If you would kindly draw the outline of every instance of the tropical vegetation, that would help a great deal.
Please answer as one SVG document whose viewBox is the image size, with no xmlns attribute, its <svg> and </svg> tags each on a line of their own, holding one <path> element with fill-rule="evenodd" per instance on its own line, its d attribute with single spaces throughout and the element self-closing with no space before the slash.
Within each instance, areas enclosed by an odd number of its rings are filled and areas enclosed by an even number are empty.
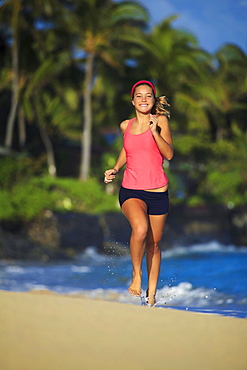
<svg viewBox="0 0 247 370">
<path fill-rule="evenodd" d="M 112 166 L 121 147 L 122 140 L 118 129 L 120 121 L 133 115 L 129 94 L 130 87 L 139 79 L 149 79 L 155 83 L 159 93 L 168 96 L 171 106 L 171 128 L 174 140 L 175 157 L 169 164 L 166 160 L 164 165 L 170 179 L 170 191 L 173 203 L 182 203 L 191 206 L 199 206 L 209 204 L 222 204 L 231 209 L 247 202 L 247 132 L 246 127 L 247 105 L 247 55 L 241 48 L 232 44 L 223 45 L 215 54 L 210 54 L 200 48 L 195 34 L 173 27 L 175 15 L 150 28 L 148 11 L 137 1 L 89 0 L 1 0 L 0 5 L 0 192 L 1 206 L 0 221 L 26 222 L 47 208 L 57 211 L 98 212 L 117 209 L 116 194 L 120 179 L 106 188 L 102 181 L 104 169 Z"/>
</svg>

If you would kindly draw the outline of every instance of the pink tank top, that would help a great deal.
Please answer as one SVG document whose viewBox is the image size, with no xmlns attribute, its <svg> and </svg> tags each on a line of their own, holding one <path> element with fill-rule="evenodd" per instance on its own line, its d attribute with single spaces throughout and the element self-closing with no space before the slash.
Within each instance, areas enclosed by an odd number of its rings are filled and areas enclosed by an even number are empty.
<svg viewBox="0 0 247 370">
<path fill-rule="evenodd" d="M 129 189 L 136 189 L 143 190 L 154 189 L 162 187 L 168 183 L 168 179 L 165 173 L 162 165 L 164 159 L 157 146 L 150 129 L 149 129 L 143 133 L 135 135 L 130 132 L 131 130 L 132 122 L 136 119 L 134 118 L 130 120 L 124 135 L 124 147 L 126 154 L 126 168 L 123 177 L 122 186 Z"/>
</svg>

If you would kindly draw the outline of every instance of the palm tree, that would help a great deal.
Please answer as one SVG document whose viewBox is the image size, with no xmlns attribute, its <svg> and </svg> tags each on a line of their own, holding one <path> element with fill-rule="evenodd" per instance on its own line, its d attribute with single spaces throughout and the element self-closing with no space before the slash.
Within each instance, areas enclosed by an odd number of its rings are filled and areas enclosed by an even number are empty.
<svg viewBox="0 0 247 370">
<path fill-rule="evenodd" d="M 92 125 L 92 92 L 97 71 L 96 68 L 99 60 L 102 60 L 113 68 L 120 68 L 123 63 L 121 59 L 123 42 L 131 43 L 129 40 L 125 41 L 128 34 L 130 39 L 133 33 L 142 28 L 146 23 L 148 19 L 147 13 L 143 7 L 136 2 L 132 1 L 115 3 L 110 0 L 90 0 L 84 1 L 78 0 L 76 9 L 74 11 L 77 17 L 73 22 L 74 23 L 71 27 L 77 35 L 77 47 L 84 51 L 85 61 L 85 78 L 83 92 L 83 119 L 84 123 L 82 137 L 82 150 L 81 154 L 80 179 L 84 180 L 88 179 L 91 159 Z"/>
<path fill-rule="evenodd" d="M 12 144 L 14 125 L 17 115 L 19 127 L 19 145 L 21 149 L 24 145 L 25 139 L 25 122 L 26 118 L 30 122 L 36 122 L 39 129 L 40 135 L 46 149 L 47 155 L 48 168 L 50 175 L 56 176 L 56 165 L 52 142 L 48 133 L 54 121 L 57 121 L 58 114 L 54 111 L 48 115 L 45 113 L 49 103 L 44 99 L 45 89 L 52 90 L 52 86 L 55 95 L 59 93 L 54 91 L 54 86 L 59 84 L 57 77 L 66 68 L 72 63 L 70 45 L 70 35 L 66 30 L 62 21 L 62 16 L 67 17 L 68 13 L 61 1 L 53 0 L 39 1 L 33 2 L 28 0 L 21 2 L 14 0 L 7 0 L 1 7 L 5 11 L 1 14 L 3 20 L 11 33 L 12 39 L 11 47 L 13 58 L 11 73 L 12 77 L 12 102 L 7 126 L 5 143 L 6 147 L 10 148 Z M 54 96 L 50 96 L 50 105 L 54 102 Z M 63 109 L 66 110 L 66 108 L 63 103 Z"/>
<path fill-rule="evenodd" d="M 9 150 L 12 146 L 14 125 L 18 105 L 19 95 L 19 40 L 18 36 L 19 32 L 19 19 L 21 7 L 21 2 L 17 0 L 10 0 L 3 2 L 0 7 L 1 15 L 1 21 L 6 25 L 6 19 L 10 21 L 8 25 L 11 32 L 11 54 L 12 78 L 12 82 L 11 105 L 6 128 L 5 143 L 4 142 L 5 147 Z"/>
<path fill-rule="evenodd" d="M 191 93 L 189 99 L 182 91 L 177 94 L 176 106 L 183 112 L 192 118 L 199 114 L 204 125 L 208 128 L 212 141 L 218 141 L 225 138 L 231 138 L 232 134 L 232 126 L 237 119 L 244 129 L 244 119 L 239 117 L 246 117 L 247 105 L 246 99 L 247 91 L 247 57 L 241 49 L 234 45 L 224 45 L 215 55 L 212 59 L 210 67 L 202 64 L 200 68 L 202 72 L 199 79 L 190 83 L 190 91 Z"/>
<path fill-rule="evenodd" d="M 186 91 L 188 86 L 188 82 L 200 73 L 199 59 L 204 59 L 207 57 L 206 53 L 199 49 L 196 37 L 191 33 L 178 29 L 174 29 L 172 26 L 172 22 L 178 17 L 175 15 L 166 19 L 152 29 L 151 33 L 147 34 L 142 43 L 146 50 L 139 60 L 139 66 L 141 69 L 146 71 L 147 76 L 148 76 L 155 81 L 159 91 L 164 93 L 172 100 L 177 92 L 182 90 Z"/>
<path fill-rule="evenodd" d="M 247 57 L 241 49 L 234 45 L 224 45 L 211 59 L 211 63 L 204 63 L 200 61 L 201 74 L 189 83 L 189 94 L 185 91 L 180 91 L 176 94 L 175 105 L 177 110 L 184 115 L 184 120 L 189 122 L 189 130 L 182 137 L 180 141 L 183 152 L 183 161 L 186 155 L 187 177 L 194 187 L 190 194 L 201 194 L 204 199 L 214 199 L 221 202 L 232 199 L 233 203 L 239 204 L 243 192 L 243 183 L 246 188 L 246 177 L 241 168 L 246 168 L 242 158 L 247 155 L 244 146 L 246 142 L 247 87 Z M 192 167 L 188 170 L 188 163 L 192 162 Z M 191 158 L 195 159 L 191 162 Z"/>
<path fill-rule="evenodd" d="M 40 135 L 46 149 L 48 169 L 50 175 L 54 177 L 57 174 L 55 157 L 52 142 L 50 138 L 49 131 L 53 132 L 55 128 L 65 121 L 69 123 L 73 114 L 65 100 L 66 90 L 63 89 L 61 85 L 60 77 L 65 68 L 71 65 L 70 55 L 66 51 L 55 57 L 56 58 L 51 57 L 43 61 L 38 68 L 27 81 L 25 90 L 22 99 L 26 116 L 30 122 L 36 120 Z"/>
</svg>

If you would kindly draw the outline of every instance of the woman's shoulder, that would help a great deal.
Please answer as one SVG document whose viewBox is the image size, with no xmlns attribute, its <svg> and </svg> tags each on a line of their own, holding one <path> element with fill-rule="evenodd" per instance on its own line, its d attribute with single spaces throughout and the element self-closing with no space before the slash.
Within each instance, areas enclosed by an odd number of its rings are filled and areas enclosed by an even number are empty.
<svg viewBox="0 0 247 370">
<path fill-rule="evenodd" d="M 120 123 L 120 129 L 123 134 L 124 134 L 129 124 L 129 122 L 133 119 L 127 119 L 123 121 Z"/>
<path fill-rule="evenodd" d="M 158 124 L 168 125 L 169 122 L 167 117 L 164 115 L 157 115 L 158 120 Z"/>
</svg>

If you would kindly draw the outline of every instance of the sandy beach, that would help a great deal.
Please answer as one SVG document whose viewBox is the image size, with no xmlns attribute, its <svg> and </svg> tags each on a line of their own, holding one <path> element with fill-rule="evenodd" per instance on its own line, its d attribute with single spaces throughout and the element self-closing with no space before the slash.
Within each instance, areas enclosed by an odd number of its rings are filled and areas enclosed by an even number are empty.
<svg viewBox="0 0 247 370">
<path fill-rule="evenodd" d="M 20 293 L 0 291 L 0 369 L 5 370 L 67 370 L 80 369 L 136 370 L 141 369 L 204 370 L 247 370 L 247 320 L 236 318 L 159 308 L 154 308 L 111 302 L 91 300 L 77 297 L 62 296 L 47 292 L 36 292 Z"/>
</svg>

